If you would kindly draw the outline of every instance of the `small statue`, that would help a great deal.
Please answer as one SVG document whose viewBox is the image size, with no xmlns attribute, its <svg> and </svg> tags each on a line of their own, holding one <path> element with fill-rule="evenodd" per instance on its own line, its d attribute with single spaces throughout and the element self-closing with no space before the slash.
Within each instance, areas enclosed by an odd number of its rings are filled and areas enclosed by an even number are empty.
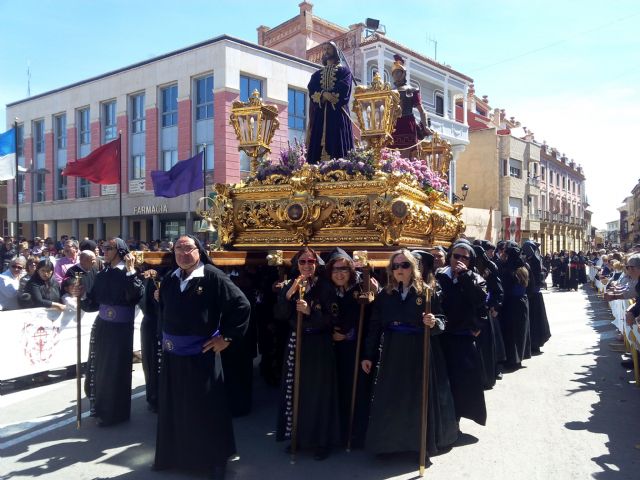
<svg viewBox="0 0 640 480">
<path fill-rule="evenodd" d="M 416 146 L 418 142 L 431 134 L 427 126 L 427 116 L 421 102 L 421 98 L 419 89 L 407 85 L 406 74 L 406 69 L 404 65 L 404 60 L 399 54 L 394 55 L 395 62 L 392 68 L 392 75 L 394 84 L 400 96 L 402 112 L 401 116 L 397 121 L 395 130 L 393 134 L 394 142 L 391 148 L 400 150 L 402 156 L 407 158 L 415 156 Z M 413 108 L 417 109 L 420 115 L 420 123 L 418 124 L 413 113 Z"/>
<path fill-rule="evenodd" d="M 314 164 L 335 158 L 344 158 L 347 153 L 354 148 L 352 129 L 349 108 L 349 101 L 351 93 L 352 75 L 348 66 L 340 57 L 340 53 L 334 42 L 324 43 L 322 61 L 323 67 L 312 74 L 308 87 L 310 100 L 309 127 L 307 138 L 308 151 L 307 156 L 307 163 Z"/>
</svg>

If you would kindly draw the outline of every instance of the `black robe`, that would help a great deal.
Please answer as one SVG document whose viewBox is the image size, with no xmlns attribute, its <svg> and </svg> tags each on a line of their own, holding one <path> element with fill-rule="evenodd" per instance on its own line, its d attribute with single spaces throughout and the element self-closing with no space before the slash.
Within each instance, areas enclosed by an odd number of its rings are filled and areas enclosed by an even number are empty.
<svg viewBox="0 0 640 480">
<path fill-rule="evenodd" d="M 424 295 L 418 295 L 412 286 L 404 300 L 396 289 L 390 295 L 385 291 L 380 293 L 374 303 L 363 358 L 374 361 L 378 347 L 380 358 L 376 371 L 372 370 L 371 375 L 375 376 L 369 425 L 364 448 L 376 454 L 410 451 L 419 451 L 420 444 L 422 409 L 422 383 L 424 374 L 422 370 L 424 327 L 422 320 L 424 309 Z M 454 443 L 458 435 L 458 428 L 447 368 L 440 344 L 443 319 L 437 295 L 432 296 L 432 312 L 439 317 L 438 327 L 431 330 L 429 381 L 429 394 L 427 410 L 427 441 L 428 453 L 432 455 Z"/>
<path fill-rule="evenodd" d="M 544 300 L 541 290 L 544 281 L 542 267 L 538 258 L 534 256 L 527 260 L 530 268 L 530 273 L 529 284 L 527 288 L 527 293 L 529 309 L 529 317 L 531 344 L 532 351 L 538 352 L 543 345 L 548 341 L 551 336 Z"/>
<path fill-rule="evenodd" d="M 228 458 L 236 453 L 235 438 L 220 366 L 216 364 L 220 358 L 211 350 L 189 355 L 172 354 L 171 345 L 164 340 L 160 376 L 157 435 L 154 467 L 159 470 L 174 468 L 211 473 L 212 468 L 225 465 Z M 249 302 L 239 288 L 221 271 L 211 265 L 204 265 L 204 277 L 192 278 L 182 293 L 179 278 L 171 275 L 162 282 L 160 289 L 160 323 L 163 334 L 175 336 L 194 336 L 210 338 L 217 332 L 223 337 L 230 338 L 232 343 L 242 337 L 248 325 L 250 313 Z"/>
<path fill-rule="evenodd" d="M 335 354 L 332 341 L 332 324 L 330 312 L 326 308 L 326 296 L 330 294 L 332 288 L 326 281 L 319 279 L 306 293 L 304 298 L 311 307 L 311 314 L 302 316 L 303 328 L 300 365 L 300 391 L 297 431 L 297 445 L 298 449 L 319 448 L 329 448 L 339 444 L 338 401 Z M 294 307 L 299 295 L 294 295 L 289 302 L 285 299 L 293 280 L 284 286 L 278 299 L 281 310 L 288 309 L 291 332 L 285 354 L 281 392 L 277 423 L 276 440 L 280 441 L 290 439 L 293 419 L 294 380 L 295 376 L 296 329 L 297 313 Z"/>
<path fill-rule="evenodd" d="M 437 279 L 442 289 L 442 307 L 447 320 L 445 331 L 441 338 L 441 343 L 446 360 L 457 416 L 467 418 L 484 426 L 486 422 L 486 406 L 484 396 L 482 361 L 476 337 L 472 334 L 481 329 L 480 320 L 486 313 L 486 283 L 481 276 L 469 271 L 458 277 L 456 282 L 449 276 L 450 266 L 437 274 Z"/>
<path fill-rule="evenodd" d="M 140 303 L 140 306 L 143 313 L 143 317 L 140 328 L 140 332 L 142 363 L 145 380 L 145 392 L 148 408 L 153 411 L 157 411 L 158 397 L 159 371 L 161 355 L 161 338 L 158 327 L 159 321 L 159 303 L 155 300 L 154 295 L 156 288 L 154 280 L 150 278 L 144 280 L 145 289 L 145 293 Z"/>
<path fill-rule="evenodd" d="M 504 269 L 502 280 L 505 292 L 505 297 L 500 319 L 505 347 L 506 357 L 505 364 L 507 368 L 512 368 L 518 366 L 525 359 L 530 358 L 531 354 L 531 345 L 529 319 L 529 304 L 526 289 L 527 288 L 518 284 L 514 270 Z"/>
<path fill-rule="evenodd" d="M 131 383 L 134 318 L 126 322 L 117 322 L 105 320 L 98 315 L 92 327 L 90 345 L 90 356 L 86 381 L 89 386 L 84 388 L 89 391 L 91 415 L 97 417 L 100 425 L 106 426 L 125 421 L 130 418 L 131 402 Z M 81 302 L 81 308 L 86 311 L 97 311 L 101 305 L 110 305 L 134 308 L 143 295 L 144 287 L 137 275 L 127 275 L 122 262 L 122 268 L 108 267 L 97 273 L 92 287 Z"/>
<path fill-rule="evenodd" d="M 481 355 L 484 375 L 483 379 L 484 389 L 490 389 L 495 385 L 498 372 L 498 365 L 506 359 L 504 342 L 499 321 L 499 313 L 502 307 L 504 296 L 504 292 L 501 281 L 498 274 L 497 268 L 494 264 L 491 268 L 487 269 L 484 276 L 487 286 L 487 312 L 481 319 L 481 332 L 477 340 Z M 492 317 L 490 310 L 492 308 L 498 312 L 498 316 Z"/>
</svg>

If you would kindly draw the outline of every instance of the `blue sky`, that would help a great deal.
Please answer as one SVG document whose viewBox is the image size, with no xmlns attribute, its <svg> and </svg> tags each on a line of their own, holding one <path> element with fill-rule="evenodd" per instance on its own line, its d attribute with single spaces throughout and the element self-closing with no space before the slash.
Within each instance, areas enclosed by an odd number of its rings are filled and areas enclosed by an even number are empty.
<svg viewBox="0 0 640 480">
<path fill-rule="evenodd" d="M 633 0 L 606 2 L 591 0 L 535 1 L 503 0 L 481 1 L 444 1 L 314 0 L 314 14 L 346 27 L 370 17 L 380 19 L 389 37 L 433 57 L 434 39 L 438 42 L 437 59 L 474 79 L 478 96 L 488 95 L 492 107 L 505 109 L 508 117 L 513 116 L 534 132 L 539 141 L 545 140 L 584 167 L 587 178 L 587 193 L 597 227 L 617 218 L 616 208 L 630 192 L 640 176 L 637 148 L 633 143 L 640 131 L 639 109 L 640 51 L 640 2 Z M 3 46 L 0 52 L 0 131 L 5 131 L 5 104 L 27 97 L 27 64 L 31 72 L 31 95 L 37 94 L 225 33 L 251 41 L 257 41 L 256 28 L 262 24 L 273 27 L 298 13 L 298 0 L 245 1 L 185 0 L 0 0 Z"/>
</svg>

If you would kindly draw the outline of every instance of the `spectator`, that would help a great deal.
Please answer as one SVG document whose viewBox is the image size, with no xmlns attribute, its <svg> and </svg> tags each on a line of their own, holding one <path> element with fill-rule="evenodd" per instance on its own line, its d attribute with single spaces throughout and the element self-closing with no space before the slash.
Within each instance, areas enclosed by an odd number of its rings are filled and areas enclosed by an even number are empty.
<svg viewBox="0 0 640 480">
<path fill-rule="evenodd" d="M 0 275 L 0 310 L 13 310 L 19 308 L 18 299 L 17 300 L 21 277 L 25 274 L 26 259 L 23 257 L 17 257 L 10 261 L 10 266 L 7 271 Z"/>
<path fill-rule="evenodd" d="M 77 240 L 66 240 L 63 247 L 64 257 L 59 259 L 55 264 L 54 273 L 54 280 L 59 284 L 62 282 L 68 269 L 72 266 L 77 264 L 79 260 L 78 255 L 79 246 Z"/>
<path fill-rule="evenodd" d="M 35 273 L 27 283 L 25 287 L 25 294 L 30 295 L 30 302 L 29 306 L 33 308 L 37 307 L 54 308 L 60 311 L 64 311 L 65 306 L 61 301 L 60 288 L 58 283 L 53 278 L 54 267 L 50 260 L 46 259 L 39 262 Z"/>
</svg>

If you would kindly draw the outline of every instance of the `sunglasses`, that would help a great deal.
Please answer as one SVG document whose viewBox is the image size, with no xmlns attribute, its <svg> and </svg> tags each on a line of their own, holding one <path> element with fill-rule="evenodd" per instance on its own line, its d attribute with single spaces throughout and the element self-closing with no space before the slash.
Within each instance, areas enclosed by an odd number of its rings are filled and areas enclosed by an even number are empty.
<svg viewBox="0 0 640 480">
<path fill-rule="evenodd" d="M 103 251 L 107 251 L 116 250 L 116 247 L 110 246 L 106 246 L 102 247 L 102 249 Z"/>
<path fill-rule="evenodd" d="M 314 259 L 299 259 L 298 262 L 299 265 L 314 265 L 316 262 L 316 260 Z"/>
<path fill-rule="evenodd" d="M 392 266 L 392 270 L 403 269 L 408 269 L 411 267 L 411 263 L 407 261 L 404 262 L 397 263 L 393 263 Z"/>
<path fill-rule="evenodd" d="M 17 270 L 22 270 L 25 268 L 19 265 L 12 265 L 11 268 Z"/>
<path fill-rule="evenodd" d="M 186 254 L 189 254 L 198 248 L 195 246 L 190 246 L 180 247 L 180 246 L 174 248 L 175 252 Z"/>
<path fill-rule="evenodd" d="M 350 267 L 348 266 L 341 266 L 337 267 L 333 267 L 332 269 L 332 273 L 346 273 L 350 272 Z"/>
<path fill-rule="evenodd" d="M 468 256 L 453 253 L 452 255 L 455 260 L 469 260 L 470 257 Z"/>
</svg>

